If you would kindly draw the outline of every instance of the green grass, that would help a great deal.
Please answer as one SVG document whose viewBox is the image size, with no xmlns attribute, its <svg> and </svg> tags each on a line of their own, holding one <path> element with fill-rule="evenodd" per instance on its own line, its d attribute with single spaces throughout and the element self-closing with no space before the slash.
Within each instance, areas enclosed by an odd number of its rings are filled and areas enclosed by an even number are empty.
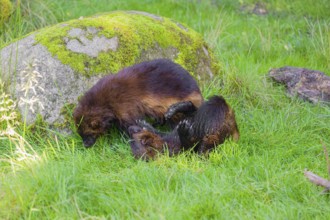
<svg viewBox="0 0 330 220">
<path fill-rule="evenodd" d="M 147 162 L 135 160 L 131 154 L 128 140 L 113 128 L 112 135 L 103 136 L 92 149 L 84 149 L 78 134 L 67 137 L 41 127 L 30 128 L 15 124 L 16 115 L 9 107 L 13 104 L 3 92 L 4 84 L 0 84 L 0 219 L 330 219 L 330 197 L 321 193 L 322 189 L 308 183 L 302 172 L 307 168 L 324 177 L 328 177 L 325 158 L 322 147 L 323 143 L 330 149 L 330 108 L 326 105 L 315 105 L 286 97 L 284 88 L 270 81 L 267 75 L 268 69 L 288 65 L 316 69 L 330 74 L 330 6 L 327 0 L 267 0 L 268 15 L 258 16 L 241 10 L 242 6 L 251 6 L 255 1 L 250 0 L 196 1 L 175 0 L 157 1 L 142 0 L 112 1 L 101 0 L 95 1 L 35 0 L 22 2 L 21 8 L 14 11 L 8 22 L 0 30 L 0 47 L 37 29 L 63 21 L 113 10 L 143 10 L 171 18 L 186 24 L 202 34 L 213 49 L 222 66 L 221 74 L 208 85 L 201 85 L 203 95 L 207 97 L 216 94 L 222 94 L 235 110 L 242 138 L 236 143 L 227 141 L 207 158 L 190 153 L 185 153 L 173 158 L 162 156 L 157 161 Z"/>
</svg>

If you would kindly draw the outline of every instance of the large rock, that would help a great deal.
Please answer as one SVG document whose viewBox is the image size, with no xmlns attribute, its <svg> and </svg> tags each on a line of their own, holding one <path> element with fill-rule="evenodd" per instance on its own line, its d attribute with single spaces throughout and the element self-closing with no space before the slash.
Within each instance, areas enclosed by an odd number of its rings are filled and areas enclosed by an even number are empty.
<svg viewBox="0 0 330 220">
<path fill-rule="evenodd" d="M 182 65 L 198 79 L 209 78 L 218 71 L 218 65 L 213 59 L 212 53 L 208 48 L 201 36 L 194 31 L 172 20 L 143 12 L 129 11 L 117 11 L 112 13 L 73 20 L 40 30 L 4 48 L 0 52 L 1 77 L 9 84 L 9 92 L 17 99 L 20 112 L 28 124 L 34 122 L 38 114 L 42 115 L 43 120 L 52 125 L 65 123 L 61 114 L 66 111 L 68 104 L 77 103 L 77 97 L 81 95 L 105 74 L 114 73 L 127 66 L 140 62 L 157 58 L 169 58 Z"/>
<path fill-rule="evenodd" d="M 283 67 L 281 68 L 273 69 L 269 71 L 269 76 L 276 81 L 285 85 L 290 96 L 296 96 L 296 95 L 305 100 L 312 102 L 312 103 L 325 102 L 330 103 L 330 77 L 319 71 L 302 68 L 290 67 Z"/>
</svg>

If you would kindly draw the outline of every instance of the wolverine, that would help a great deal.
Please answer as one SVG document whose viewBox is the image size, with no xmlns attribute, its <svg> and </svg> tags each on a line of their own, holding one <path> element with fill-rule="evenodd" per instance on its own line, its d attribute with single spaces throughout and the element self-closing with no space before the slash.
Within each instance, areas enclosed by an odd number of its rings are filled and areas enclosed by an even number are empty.
<svg viewBox="0 0 330 220">
<path fill-rule="evenodd" d="M 132 139 L 130 144 L 134 157 L 138 159 L 140 158 L 146 160 L 154 159 L 157 155 L 168 151 L 170 157 L 183 151 L 192 149 L 194 151 L 200 154 L 206 154 L 206 155 L 218 145 L 222 144 L 227 138 L 232 137 L 236 142 L 239 138 L 239 132 L 236 121 L 234 112 L 222 96 L 214 96 L 202 104 L 198 109 L 191 105 L 189 109 L 189 103 L 184 102 L 173 104 L 165 114 L 165 116 L 169 119 L 179 112 L 184 112 L 188 116 L 179 122 L 179 124 L 169 133 L 160 133 L 149 124 L 143 121 L 139 121 L 136 125 L 129 127 L 129 132 Z"/>
<path fill-rule="evenodd" d="M 73 113 L 75 123 L 77 130 L 83 141 L 84 147 L 91 147 L 96 141 L 98 137 L 107 132 L 113 124 L 123 131 L 128 133 L 128 127 L 136 124 L 136 120 L 142 120 L 146 118 L 150 118 L 159 123 L 165 122 L 165 113 L 172 104 L 180 102 L 189 102 L 197 109 L 204 101 L 196 81 L 184 68 L 168 59 L 157 59 L 155 60 L 143 62 L 123 69 L 116 74 L 110 74 L 102 78 L 90 89 L 83 95 Z M 180 119 L 180 115 L 167 121 L 174 126 Z"/>
</svg>

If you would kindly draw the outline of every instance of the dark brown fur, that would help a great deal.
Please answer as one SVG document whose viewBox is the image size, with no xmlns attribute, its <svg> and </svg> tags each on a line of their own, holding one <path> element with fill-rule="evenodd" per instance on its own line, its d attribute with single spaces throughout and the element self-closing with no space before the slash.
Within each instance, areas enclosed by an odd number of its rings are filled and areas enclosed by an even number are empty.
<svg viewBox="0 0 330 220">
<path fill-rule="evenodd" d="M 214 96 L 200 106 L 201 107 L 190 116 L 183 120 L 176 126 L 172 132 L 165 134 L 160 134 L 149 125 L 141 124 L 138 126 L 132 126 L 128 129 L 132 137 L 131 148 L 133 153 L 136 158 L 141 158 L 146 160 L 155 158 L 158 153 L 163 153 L 167 148 L 170 156 L 174 155 L 180 152 L 180 151 L 192 149 L 200 154 L 206 154 L 216 146 L 223 143 L 225 139 L 231 136 L 235 141 L 239 139 L 239 133 L 234 112 L 222 97 L 218 96 Z"/>
<path fill-rule="evenodd" d="M 80 100 L 73 114 L 76 125 L 86 147 L 93 145 L 98 137 L 106 132 L 112 124 L 116 124 L 120 128 L 126 132 L 129 126 L 134 125 L 136 120 L 148 117 L 152 118 L 159 122 L 164 121 L 164 114 L 173 103 L 184 101 L 191 101 L 196 107 L 200 106 L 203 100 L 200 90 L 196 82 L 188 72 L 179 65 L 165 59 L 159 59 L 151 61 L 140 63 L 124 69 L 120 71 L 115 75 L 108 75 L 99 80 Z"/>
</svg>

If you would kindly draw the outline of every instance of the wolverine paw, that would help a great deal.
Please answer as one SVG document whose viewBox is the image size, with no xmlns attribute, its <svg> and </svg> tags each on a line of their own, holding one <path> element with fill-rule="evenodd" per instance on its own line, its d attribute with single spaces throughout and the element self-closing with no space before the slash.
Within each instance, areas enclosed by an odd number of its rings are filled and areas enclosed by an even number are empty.
<svg viewBox="0 0 330 220">
<path fill-rule="evenodd" d="M 178 132 L 183 135 L 187 135 L 187 134 L 191 133 L 192 129 L 192 125 L 190 121 L 186 119 L 185 119 L 181 121 L 180 121 L 178 125 Z"/>
<path fill-rule="evenodd" d="M 167 121 L 171 120 L 171 119 L 176 112 L 175 109 L 171 108 L 169 109 L 168 110 L 164 115 L 165 121 Z"/>
<path fill-rule="evenodd" d="M 140 119 L 138 119 L 137 121 L 136 119 L 136 124 L 141 127 L 145 130 L 152 131 L 150 132 L 155 132 L 155 128 L 150 124 L 144 120 Z"/>
<path fill-rule="evenodd" d="M 131 136 L 136 133 L 138 133 L 142 131 L 142 128 L 139 126 L 138 126 L 132 125 L 134 126 L 130 126 L 128 129 L 128 131 L 130 135 Z"/>
</svg>

